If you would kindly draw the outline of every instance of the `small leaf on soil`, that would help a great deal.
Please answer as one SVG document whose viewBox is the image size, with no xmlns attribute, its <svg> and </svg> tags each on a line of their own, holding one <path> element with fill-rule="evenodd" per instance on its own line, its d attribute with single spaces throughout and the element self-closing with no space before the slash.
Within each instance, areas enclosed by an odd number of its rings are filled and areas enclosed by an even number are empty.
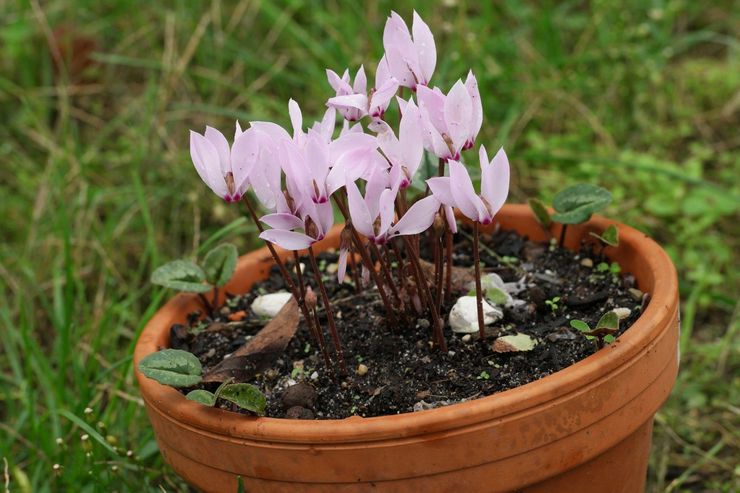
<svg viewBox="0 0 740 493">
<path fill-rule="evenodd" d="M 577 224 L 587 221 L 593 213 L 602 209 L 611 203 L 612 197 L 610 192 L 603 188 L 588 184 L 579 184 L 567 188 L 561 191 L 554 197 L 553 206 L 556 211 L 552 216 L 552 220 L 565 224 Z"/>
<path fill-rule="evenodd" d="M 506 305 L 507 301 L 508 301 L 508 297 L 506 293 L 500 289 L 495 287 L 490 288 L 486 289 L 485 294 L 486 298 L 490 301 L 497 305 L 502 305 L 500 306 Z"/>
<path fill-rule="evenodd" d="M 500 337 L 495 340 L 493 344 L 493 351 L 498 353 L 531 351 L 536 345 L 536 341 L 528 335 L 520 333 Z"/>
<path fill-rule="evenodd" d="M 197 389 L 187 393 L 186 398 L 188 399 L 210 407 L 214 406 L 216 400 L 216 396 L 212 393 L 206 390 L 201 389 Z"/>
<path fill-rule="evenodd" d="M 237 249 L 233 244 L 227 243 L 223 243 L 214 248 L 207 253 L 204 259 L 203 263 L 206 279 L 210 284 L 221 287 L 227 283 L 232 276 L 235 270 L 238 257 Z"/>
<path fill-rule="evenodd" d="M 536 219 L 545 229 L 549 228 L 552 222 L 550 215 L 544 203 L 540 200 L 536 198 L 528 198 L 528 204 L 533 213 Z"/>
<path fill-rule="evenodd" d="M 179 259 L 170 262 L 157 268 L 152 274 L 150 279 L 152 283 L 181 291 L 194 292 L 205 292 L 211 290 L 211 286 L 204 283 L 206 277 L 204 271 L 197 265 L 191 261 Z"/>
<path fill-rule="evenodd" d="M 613 311 L 609 311 L 602 316 L 596 325 L 595 330 L 604 328 L 613 330 L 617 330 L 619 327 L 619 318 L 617 313 Z"/>
<path fill-rule="evenodd" d="M 219 396 L 222 399 L 227 400 L 235 404 L 241 408 L 251 411 L 258 414 L 263 414 L 266 406 L 266 399 L 263 393 L 256 387 L 252 385 L 243 383 L 225 385 Z"/>
<path fill-rule="evenodd" d="M 610 344 L 613 343 L 616 339 L 613 335 L 609 334 L 604 337 L 604 341 L 606 344 Z"/>
<path fill-rule="evenodd" d="M 201 380 L 202 365 L 196 356 L 186 351 L 174 349 L 165 349 L 148 355 L 139 362 L 139 369 L 144 375 L 157 381 L 162 384 L 169 385 L 175 387 L 189 387 L 198 384 Z"/>
<path fill-rule="evenodd" d="M 583 321 L 579 320 L 571 320 L 570 323 L 571 327 L 572 327 L 582 332 L 588 332 L 591 330 L 587 323 Z"/>
<path fill-rule="evenodd" d="M 613 247 L 617 247 L 619 242 L 618 234 L 618 230 L 616 226 L 611 225 L 600 235 L 592 232 L 588 234 L 595 237 L 600 240 L 604 243 Z"/>
</svg>

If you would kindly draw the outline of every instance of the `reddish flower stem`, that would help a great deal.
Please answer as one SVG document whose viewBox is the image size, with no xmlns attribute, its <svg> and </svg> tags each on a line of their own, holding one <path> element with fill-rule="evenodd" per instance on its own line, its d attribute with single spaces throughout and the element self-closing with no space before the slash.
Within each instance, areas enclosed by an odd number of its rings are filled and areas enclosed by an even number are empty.
<svg viewBox="0 0 740 493">
<path fill-rule="evenodd" d="M 372 241 L 369 244 L 372 254 L 377 258 L 381 268 L 381 271 L 390 289 L 393 296 L 394 300 L 397 304 L 400 304 L 400 295 L 391 275 L 389 267 L 376 245 Z"/>
<path fill-rule="evenodd" d="M 475 270 L 476 295 L 477 313 L 480 341 L 485 341 L 485 330 L 483 313 L 482 300 L 481 274 L 480 269 L 479 244 L 479 222 L 475 221 L 473 224 L 474 229 L 473 236 L 473 251 Z"/>
<path fill-rule="evenodd" d="M 331 361 L 326 346 L 321 327 L 317 320 L 312 317 L 306 317 L 304 313 L 304 318 L 306 319 L 306 323 L 312 335 L 317 342 L 320 349 L 328 370 L 332 367 Z M 299 256 L 297 251 L 293 251 L 296 274 L 301 297 L 298 304 L 305 308 L 306 290 L 300 265 Z"/>
<path fill-rule="evenodd" d="M 448 226 L 445 232 L 445 244 L 446 258 L 445 262 L 446 266 L 445 279 L 445 304 L 449 305 L 451 303 L 452 291 L 452 269 L 453 265 L 452 253 L 453 249 L 452 238 L 452 233 Z"/>
<path fill-rule="evenodd" d="M 447 352 L 447 347 L 442 330 L 443 326 L 437 307 L 434 303 L 429 286 L 419 263 L 418 255 L 413 245 L 413 242 L 404 234 L 403 239 L 405 243 L 407 251 L 407 255 L 412 267 L 412 273 L 416 281 L 418 287 L 418 291 L 424 295 L 429 306 L 432 317 L 432 322 L 434 326 L 433 331 L 434 337 L 441 350 Z"/>
<path fill-rule="evenodd" d="M 335 202 L 340 210 L 351 230 L 353 241 L 357 250 L 360 254 L 365 265 L 368 269 L 377 287 L 390 321 L 395 324 L 396 320 L 396 316 L 389 299 L 382 279 L 376 270 L 367 250 L 363 246 L 359 235 L 352 225 L 350 219 L 348 212 L 346 208 L 339 198 L 335 195 Z"/>
<path fill-rule="evenodd" d="M 313 249 L 310 245 L 308 249 L 309 257 L 316 282 L 319 288 L 324 306 L 330 333 L 336 351 L 341 372 L 347 375 L 347 369 L 339 336 L 334 320 L 333 313 L 330 303 L 315 257 Z"/>
</svg>

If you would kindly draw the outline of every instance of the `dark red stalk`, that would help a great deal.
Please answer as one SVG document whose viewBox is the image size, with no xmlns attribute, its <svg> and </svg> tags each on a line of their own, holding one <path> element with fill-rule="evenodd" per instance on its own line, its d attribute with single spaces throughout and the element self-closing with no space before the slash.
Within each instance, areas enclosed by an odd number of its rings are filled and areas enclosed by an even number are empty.
<svg viewBox="0 0 740 493">
<path fill-rule="evenodd" d="M 452 241 L 452 232 L 448 226 L 445 231 L 445 246 L 446 258 L 445 265 L 446 263 L 445 282 L 445 304 L 449 305 L 451 303 L 452 291 L 452 252 L 453 248 Z"/>
<path fill-rule="evenodd" d="M 295 298 L 298 299 L 296 288 L 289 274 L 282 261 L 278 255 L 272 243 L 265 241 L 266 244 L 270 252 L 280 271 L 282 276 Z M 244 196 L 244 201 L 247 205 L 248 211 L 260 233 L 264 232 L 264 229 L 256 213 L 247 196 Z"/>
<path fill-rule="evenodd" d="M 312 317 L 307 316 L 307 313 L 304 313 L 304 317 L 312 335 L 317 342 L 324 358 L 328 370 L 332 367 L 328 352 L 325 343 L 321 327 L 317 320 L 312 319 Z M 303 306 L 305 311 L 306 295 L 306 290 L 301 269 L 299 256 L 297 251 L 293 251 L 294 260 L 296 273 L 300 295 L 299 306 Z"/>
<path fill-rule="evenodd" d="M 559 241 L 559 246 L 562 248 L 564 245 L 565 238 L 567 226 L 567 224 L 562 224 L 562 226 Z"/>
<path fill-rule="evenodd" d="M 407 236 L 403 236 L 408 255 L 407 256 L 413 269 L 411 269 L 418 287 L 419 292 L 423 294 L 429 306 L 432 317 L 432 322 L 434 326 L 433 332 L 434 336 L 442 351 L 447 352 L 447 347 L 442 330 L 443 326 L 442 321 L 439 315 L 438 309 L 433 300 L 430 289 L 420 265 L 417 253 L 413 246 L 413 242 Z"/>
<path fill-rule="evenodd" d="M 381 277 L 375 269 L 367 249 L 363 246 L 359 235 L 350 222 L 350 217 L 346 208 L 342 203 L 340 199 L 335 195 L 335 202 L 340 210 L 350 228 L 352 233 L 352 237 L 355 247 L 360 254 L 365 265 L 368 269 L 377 287 L 382 300 L 385 306 L 386 311 L 392 323 L 396 323 L 396 317 Z"/>
<path fill-rule="evenodd" d="M 483 313 L 482 300 L 481 274 L 480 269 L 479 244 L 479 222 L 475 220 L 474 224 L 473 241 L 473 251 L 475 270 L 476 296 L 478 325 L 480 340 L 485 341 L 485 330 Z"/>
<path fill-rule="evenodd" d="M 308 251 L 310 260 L 314 274 L 315 279 L 320 291 L 326 314 L 330 333 L 335 349 L 342 374 L 347 374 L 347 369 L 339 336 L 334 320 L 333 313 L 327 293 L 314 255 L 313 248 L 309 246 Z"/>
<path fill-rule="evenodd" d="M 376 245 L 372 242 L 369 243 L 372 254 L 377 258 L 379 263 L 381 267 L 381 271 L 386 281 L 397 304 L 400 304 L 400 295 L 391 275 L 389 267 L 380 252 Z"/>
<path fill-rule="evenodd" d="M 434 293 L 435 297 L 435 305 L 441 308 L 443 284 L 443 268 L 441 246 L 441 235 L 435 231 L 432 235 L 433 258 L 434 262 L 434 283 L 435 289 Z"/>
</svg>

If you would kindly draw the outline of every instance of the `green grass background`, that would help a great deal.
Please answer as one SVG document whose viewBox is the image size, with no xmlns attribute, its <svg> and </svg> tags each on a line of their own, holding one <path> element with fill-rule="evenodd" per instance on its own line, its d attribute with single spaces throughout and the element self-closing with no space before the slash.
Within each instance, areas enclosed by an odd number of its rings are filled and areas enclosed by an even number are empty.
<svg viewBox="0 0 740 493">
<path fill-rule="evenodd" d="M 187 129 L 209 124 L 231 130 L 234 119 L 271 119 L 287 125 L 286 99 L 296 97 L 308 117 L 318 117 L 330 92 L 323 70 L 367 65 L 372 70 L 382 51 L 382 26 L 393 4 L 409 20 L 412 3 L 337 1 L 166 1 L 0 0 L 0 483 L 10 491 L 187 491 L 187 487 L 161 461 L 132 375 L 131 348 L 144 323 L 170 294 L 148 285 L 149 272 L 168 258 L 201 253 L 207 240 L 226 237 L 245 251 L 255 245 L 253 230 L 234 208 L 223 204 L 200 183 L 189 159 Z M 740 76 L 737 4 L 730 1 L 702 2 L 688 0 L 541 2 L 444 1 L 414 3 L 435 32 L 440 58 L 433 82 L 447 88 L 471 66 L 477 75 L 485 107 L 485 125 L 480 141 L 492 148 L 505 144 L 513 166 L 512 201 L 537 195 L 548 200 L 563 185 L 585 180 L 609 187 L 616 197 L 606 214 L 645 231 L 667 247 L 680 272 L 682 304 L 682 369 L 672 397 L 657 416 L 648 491 L 737 491 L 740 474 L 738 319 Z"/>
</svg>

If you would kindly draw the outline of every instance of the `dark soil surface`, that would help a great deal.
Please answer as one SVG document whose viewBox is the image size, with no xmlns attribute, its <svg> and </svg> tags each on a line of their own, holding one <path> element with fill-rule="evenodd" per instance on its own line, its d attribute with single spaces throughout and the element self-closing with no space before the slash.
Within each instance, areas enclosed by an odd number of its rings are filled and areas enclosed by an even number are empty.
<svg viewBox="0 0 740 493">
<path fill-rule="evenodd" d="M 447 321 L 449 304 L 443 310 L 448 351 L 443 352 L 433 345 L 429 319 L 417 318 L 412 322 L 389 327 L 378 291 L 371 287 L 357 294 L 352 283 L 338 284 L 335 276 L 336 252 L 321 253 L 319 261 L 332 304 L 349 372 L 344 376 L 335 376 L 334 371 L 327 369 L 317 345 L 302 322 L 283 355 L 255 370 L 247 381 L 259 387 L 268 398 L 266 416 L 311 419 L 343 418 L 353 415 L 368 417 L 401 413 L 437 407 L 478 398 L 528 383 L 563 369 L 597 351 L 597 340 L 588 338 L 568 325 L 571 319 L 581 319 L 593 327 L 604 313 L 618 307 L 630 309 L 630 314 L 620 322 L 619 335 L 637 319 L 641 311 L 641 299 L 633 278 L 599 254 L 600 246 L 594 243 L 583 244 L 579 253 L 559 248 L 552 243 L 533 243 L 513 232 L 500 231 L 492 235 L 482 235 L 481 259 L 484 273 L 495 272 L 506 282 L 520 281 L 524 289 L 512 297 L 521 300 L 516 307 L 502 307 L 504 318 L 489 327 L 490 333 L 482 343 L 477 336 L 453 333 Z M 249 294 L 234 296 L 211 317 L 198 313 L 191 314 L 188 327 L 172 326 L 172 346 L 192 352 L 202 361 L 205 372 L 248 341 L 266 323 L 250 311 L 251 303 L 258 295 L 287 289 L 275 267 L 270 278 L 256 285 Z M 527 334 L 538 343 L 530 351 L 495 353 L 491 345 L 495 338 L 516 333 Z M 462 230 L 455 240 L 454 266 L 472 266 L 470 234 Z M 317 289 L 307 267 L 305 278 Z M 234 410 L 228 402 L 218 402 L 221 407 Z M 202 384 L 212 392 L 218 384 Z M 322 309 L 321 316 L 327 340 L 325 317 Z M 560 296 L 554 304 L 546 302 Z"/>
</svg>

